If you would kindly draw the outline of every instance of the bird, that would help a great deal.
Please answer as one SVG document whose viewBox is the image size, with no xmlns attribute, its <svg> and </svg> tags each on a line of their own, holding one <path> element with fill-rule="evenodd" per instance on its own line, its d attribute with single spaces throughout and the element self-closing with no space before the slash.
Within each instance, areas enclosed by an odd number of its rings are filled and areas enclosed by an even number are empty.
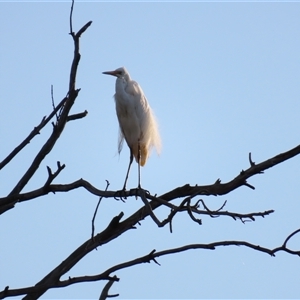
<svg viewBox="0 0 300 300">
<path fill-rule="evenodd" d="M 130 158 L 123 189 L 125 191 L 131 165 L 134 157 L 138 165 L 138 188 L 141 188 L 140 167 L 145 165 L 152 149 L 154 147 L 159 155 L 161 148 L 161 141 L 158 129 L 158 125 L 154 114 L 140 85 L 136 81 L 132 80 L 128 72 L 125 67 L 120 67 L 113 71 L 106 71 L 102 73 L 106 75 L 111 75 L 116 77 L 115 90 L 114 96 L 116 112 L 119 124 L 119 130 L 118 151 L 119 155 L 123 146 L 124 138 L 130 150 Z"/>
</svg>

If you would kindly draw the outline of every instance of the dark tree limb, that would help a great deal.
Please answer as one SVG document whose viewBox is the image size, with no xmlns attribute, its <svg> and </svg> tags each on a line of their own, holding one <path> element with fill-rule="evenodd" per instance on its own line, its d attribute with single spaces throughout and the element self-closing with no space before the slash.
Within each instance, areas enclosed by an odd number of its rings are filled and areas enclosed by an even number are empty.
<svg viewBox="0 0 300 300">
<path fill-rule="evenodd" d="M 99 300 L 104 300 L 108 298 L 116 297 L 120 296 L 118 295 L 120 294 L 108 295 L 109 289 L 112 287 L 113 283 L 117 280 L 110 280 L 105 286 L 102 291 L 101 296 L 100 294 Z M 115 275 L 114 274 L 113 279 L 117 279 L 117 276 Z"/>
<path fill-rule="evenodd" d="M 48 165 L 47 168 L 48 174 L 48 178 L 43 187 L 43 189 L 47 189 L 51 183 L 60 173 L 65 167 L 65 164 L 61 165 L 59 161 L 57 163 L 57 172 L 56 170 L 53 174 L 51 169 Z"/>
<path fill-rule="evenodd" d="M 120 221 L 124 214 L 122 211 L 119 215 L 113 218 L 105 230 L 95 236 L 95 237 L 88 240 L 79 247 L 66 259 L 39 282 L 36 284 L 37 290 L 33 292 L 28 293 L 23 299 L 37 299 L 46 292 L 49 288 L 57 285 L 61 276 L 65 274 L 85 256 L 93 250 L 102 245 L 117 237 L 117 233 L 120 227 Z M 106 279 L 108 278 L 106 275 Z M 1 292 L 0 295 L 1 298 Z"/>
<path fill-rule="evenodd" d="M 190 204 L 191 199 L 188 199 L 187 206 L 186 204 L 187 210 L 187 211 L 189 215 L 192 220 L 200 225 L 202 225 L 202 220 L 200 219 L 195 218 L 193 214 L 193 208 L 191 206 L 191 202 Z M 195 209 L 197 209 L 196 207 Z"/>
<path fill-rule="evenodd" d="M 72 0 L 71 8 L 70 10 L 69 21 L 70 31 L 70 35 L 74 36 L 72 35 L 74 35 L 72 22 L 73 14 L 74 4 L 74 0 Z"/>
<path fill-rule="evenodd" d="M 94 239 L 94 235 L 95 229 L 94 223 L 97 213 L 98 209 L 102 199 L 104 198 L 102 197 L 100 197 L 96 206 L 96 207 L 92 220 L 92 229 L 91 238 Z M 108 189 L 110 183 L 108 183 L 110 182 L 106 180 L 106 184 L 107 183 L 105 191 Z"/>
<path fill-rule="evenodd" d="M 137 194 L 142 200 L 145 206 L 144 205 L 145 210 L 147 210 L 149 215 L 152 219 L 157 225 L 159 227 L 165 226 L 158 220 L 158 219 L 154 213 L 149 203 L 146 198 L 145 191 L 143 189 L 139 188 L 138 190 L 137 188 Z"/>
<path fill-rule="evenodd" d="M 51 85 L 51 98 L 53 110 L 55 110 L 55 105 L 54 96 L 53 85 Z M 58 115 L 56 112 L 55 116 L 56 114 L 56 122 L 58 122 Z"/>
<path fill-rule="evenodd" d="M 1 209 L 2 203 L 0 203 L 0 213 L 1 213 L 14 207 L 18 200 L 18 196 L 21 191 L 32 177 L 36 171 L 39 167 L 44 158 L 48 155 L 54 146 L 56 142 L 60 136 L 68 120 L 69 113 L 76 99 L 80 89 L 75 90 L 75 85 L 76 75 L 80 58 L 79 47 L 79 39 L 81 35 L 91 24 L 90 21 L 79 30 L 77 34 L 71 33 L 74 43 L 74 56 L 71 68 L 70 77 L 69 89 L 68 96 L 64 99 L 59 118 L 56 124 L 54 124 L 52 133 L 46 142 L 37 154 L 29 168 L 21 178 L 17 184 L 9 194 L 14 200 L 5 203 Z M 72 15 L 74 0 L 72 4 L 71 14 Z"/>
<path fill-rule="evenodd" d="M 74 0 L 72 0 L 72 2 L 70 14 L 70 35 L 72 36 L 74 43 L 74 56 L 71 68 L 69 86 L 69 90 L 75 89 L 76 78 L 77 72 L 77 67 L 79 63 L 81 56 L 79 50 L 79 40 L 81 36 L 87 29 L 92 23 L 92 21 L 87 22 L 76 34 L 73 31 L 72 23 L 72 19 L 74 4 Z"/>
<path fill-rule="evenodd" d="M 146 216 L 149 212 L 149 210 L 143 207 L 121 223 L 120 221 L 124 214 L 120 213 L 118 216 L 114 217 L 106 229 L 84 243 L 78 248 L 58 266 L 40 281 L 36 286 L 39 286 L 37 293 L 29 294 L 23 299 L 35 299 L 39 297 L 53 286 L 57 286 L 60 278 L 74 266 L 85 256 L 90 252 L 98 247 L 103 245 L 111 241 L 130 229 L 134 229 L 136 224 Z M 257 250 L 261 247 L 245 242 L 227 241 L 212 244 L 196 246 L 185 246 L 177 250 L 173 249 L 169 254 L 198 248 L 209 249 L 214 249 L 214 245 L 218 246 L 225 245 L 243 245 Z M 115 272 L 118 268 L 114 267 L 96 277 L 84 276 L 85 280 L 101 280 L 107 277 L 110 273 Z M 148 254 L 146 261 L 150 262 L 152 258 Z M 170 250 L 166 250 L 162 255 L 166 255 Z M 127 265 L 121 264 L 121 266 L 127 266 Z M 143 258 L 143 262 L 145 262 L 145 258 Z M 41 288 L 42 285 L 45 288 Z M 294 253 L 288 252 L 294 254 Z"/>
<path fill-rule="evenodd" d="M 258 164 L 254 164 L 249 168 L 247 170 L 243 171 L 233 179 L 226 183 L 222 183 L 218 179 L 214 184 L 202 186 L 196 185 L 195 187 L 188 184 L 182 186 L 174 189 L 158 197 L 151 196 L 146 193 L 145 196 L 148 199 L 153 199 L 150 203 L 152 210 L 164 204 L 171 208 L 173 204 L 166 204 L 166 203 L 178 198 L 185 197 L 189 197 L 192 195 L 203 195 L 210 196 L 224 195 L 242 186 L 244 186 L 247 179 L 255 175 L 260 174 L 264 171 L 293 157 L 300 154 L 300 144 L 297 147 L 275 156 Z M 93 194 L 98 196 L 102 196 L 108 198 L 114 198 L 117 192 L 113 191 L 102 191 L 93 186 L 88 182 L 82 179 L 81 179 L 69 184 L 64 184 L 50 185 L 47 190 L 41 188 L 31 192 L 22 194 L 12 194 L 7 197 L 0 198 L 0 214 L 13 207 L 16 202 L 24 202 L 52 192 L 65 192 L 82 187 Z M 129 197 L 136 196 L 138 192 L 135 188 L 128 191 L 124 191 L 124 197 Z"/>
<path fill-rule="evenodd" d="M 297 229 L 287 237 L 282 245 L 272 249 L 253 244 L 245 241 L 222 241 L 205 244 L 191 244 L 180 247 L 165 250 L 157 252 L 153 250 L 148 254 L 123 263 L 118 264 L 108 269 L 100 274 L 88 276 L 75 277 L 71 277 L 67 280 L 60 281 L 59 278 L 69 270 L 64 269 L 61 265 L 74 263 L 71 258 L 79 249 L 83 249 L 87 250 L 87 247 L 90 247 L 94 243 L 92 239 L 86 242 L 81 246 L 58 267 L 48 275 L 38 284 L 36 286 L 19 289 L 11 289 L 7 286 L 0 294 L 0 299 L 11 296 L 17 296 L 27 294 L 23 299 L 36 299 L 34 295 L 38 296 L 47 290 L 53 288 L 65 287 L 76 283 L 98 281 L 102 280 L 119 281 L 119 279 L 115 276 L 111 277 L 111 274 L 123 269 L 144 263 L 149 263 L 152 261 L 159 265 L 156 259 L 163 256 L 174 254 L 190 250 L 199 249 L 214 250 L 219 247 L 226 246 L 243 246 L 267 254 L 274 257 L 277 252 L 285 252 L 293 255 L 300 256 L 300 250 L 295 251 L 290 249 L 286 246 L 289 240 L 295 235 L 300 232 L 300 229 Z M 118 226 L 120 218 L 118 216 L 113 219 L 112 223 L 114 223 L 113 227 Z M 49 276 L 54 272 L 59 270 L 61 275 L 57 274 L 58 278 Z M 111 226 L 110 224 L 107 229 Z"/>
<path fill-rule="evenodd" d="M 48 117 L 44 116 L 42 120 L 38 126 L 34 127 L 34 128 L 28 136 L 4 159 L 0 164 L 0 170 L 12 160 L 26 145 L 30 143 L 30 142 L 34 137 L 40 133 L 40 131 L 53 117 L 63 105 L 66 102 L 67 98 L 64 98 L 55 108 L 49 115 Z"/>
<path fill-rule="evenodd" d="M 67 117 L 67 122 L 74 120 L 80 119 L 86 117 L 88 113 L 86 110 L 84 112 L 76 114 L 71 115 Z"/>
<path fill-rule="evenodd" d="M 221 246 L 244 246 L 274 256 L 276 252 L 282 251 L 294 255 L 300 256 L 300 251 L 295 251 L 288 248 L 287 244 L 292 237 L 300 232 L 299 228 L 286 238 L 282 246 L 272 249 L 262 247 L 243 241 L 224 241 L 207 244 L 193 244 L 158 252 L 154 250 L 142 257 L 116 265 L 97 275 L 74 277 L 63 281 L 59 279 L 69 271 L 84 257 L 99 246 L 104 245 L 129 230 L 134 229 L 139 222 L 149 216 L 159 227 L 169 224 L 172 232 L 172 220 L 177 213 L 184 212 L 188 214 L 193 221 L 201 225 L 201 220 L 196 218 L 195 215 L 207 215 L 211 217 L 228 216 L 242 221 L 246 219 L 255 220 L 255 216 L 263 217 L 273 212 L 272 210 L 257 213 L 239 214 L 222 210 L 226 202 L 217 210 L 211 211 L 201 199 L 192 204 L 192 199 L 199 195 L 214 196 L 226 194 L 244 185 L 254 190 L 254 186 L 247 182 L 249 178 L 257 174 L 261 174 L 267 169 L 300 154 L 300 146 L 278 155 L 259 164 L 255 164 L 252 160 L 251 153 L 249 153 L 249 160 L 250 166 L 247 170 L 243 170 L 232 180 L 223 184 L 219 178 L 214 184 L 203 186 L 191 186 L 187 184 L 170 191 L 158 197 L 151 195 L 140 189 L 135 189 L 128 191 L 124 191 L 124 197 L 134 197 L 139 195 L 145 205 L 122 222 L 123 212 L 113 218 L 106 229 L 94 236 L 94 219 L 96 215 L 96 209 L 92 223 L 93 227 L 91 239 L 87 240 L 72 253 L 60 264 L 34 286 L 21 289 L 10 289 L 8 285 L 0 294 L 0 298 L 27 294 L 24 299 L 37 299 L 49 289 L 68 286 L 75 283 L 91 281 L 108 280 L 101 299 L 108 296 L 108 291 L 113 282 L 120 280 L 111 274 L 119 270 L 143 263 L 154 262 L 159 265 L 156 258 L 193 249 L 204 249 L 213 250 Z M 74 44 L 74 55 L 71 68 L 68 94 L 53 111 L 48 118 L 44 117 L 41 123 L 30 134 L 0 165 L 0 169 L 4 167 L 49 121 L 56 113 L 57 119 L 53 126 L 53 132 L 39 152 L 26 172 L 8 196 L 0 199 L 0 214 L 14 207 L 17 202 L 24 202 L 52 192 L 66 192 L 81 187 L 100 197 L 115 198 L 116 191 L 99 190 L 83 179 L 69 184 L 59 185 L 51 184 L 63 169 L 64 165 L 57 164 L 58 169 L 54 172 L 47 166 L 48 178 L 43 186 L 37 190 L 21 194 L 22 190 L 35 173 L 42 161 L 52 149 L 64 129 L 67 122 L 85 117 L 88 112 L 70 115 L 70 112 L 80 90 L 75 88 L 78 65 L 81 57 L 79 50 L 79 40 L 81 36 L 93 22 L 87 22 L 77 33 L 73 33 L 72 18 L 74 4 L 73 0 L 70 15 L 70 31 Z M 160 223 L 153 211 L 161 206 L 165 206 L 171 209 L 169 216 Z M 185 197 L 178 207 L 170 201 Z M 203 204 L 204 210 L 199 210 L 199 203 Z M 52 91 L 52 100 L 54 105 L 53 89 Z"/>
</svg>

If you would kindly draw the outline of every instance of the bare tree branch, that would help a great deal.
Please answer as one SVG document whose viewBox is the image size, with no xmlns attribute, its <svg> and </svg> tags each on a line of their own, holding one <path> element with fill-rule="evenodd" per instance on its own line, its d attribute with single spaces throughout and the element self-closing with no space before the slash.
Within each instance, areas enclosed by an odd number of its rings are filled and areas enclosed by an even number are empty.
<svg viewBox="0 0 300 300">
<path fill-rule="evenodd" d="M 48 117 L 44 116 L 42 120 L 38 126 L 34 127 L 34 128 L 30 134 L 25 138 L 23 142 L 22 142 L 0 163 L 0 170 L 12 160 L 26 145 L 30 143 L 30 142 L 35 136 L 39 134 L 41 129 L 50 121 L 57 112 L 63 105 L 67 99 L 68 98 L 64 98 L 49 115 Z"/>
<path fill-rule="evenodd" d="M 163 195 L 162 199 L 173 199 L 177 197 L 185 197 L 193 194 L 202 195 L 216 195 L 224 195 L 244 185 L 247 179 L 255 175 L 260 174 L 264 171 L 277 165 L 295 156 L 300 154 L 300 144 L 294 148 L 283 153 L 277 155 L 258 164 L 255 164 L 246 170 L 242 170 L 239 175 L 232 180 L 227 183 L 222 184 L 221 181 L 217 181 L 214 185 L 200 186 L 191 186 L 187 184 L 181 187 L 179 187 Z"/>
<path fill-rule="evenodd" d="M 66 123 L 67 116 L 76 98 L 79 91 L 74 90 L 70 92 L 65 104 L 62 114 L 56 126 L 54 126 L 53 131 L 51 135 L 47 141 L 43 146 L 34 159 L 31 165 L 10 193 L 9 196 L 21 193 L 20 192 L 32 177 L 38 168 L 43 159 L 47 156 L 54 146 L 56 142 L 60 136 L 63 130 Z M 11 203 L 10 209 L 11 207 L 12 209 L 15 203 Z"/>
<path fill-rule="evenodd" d="M 71 109 L 76 99 L 80 89 L 75 90 L 75 82 L 78 65 L 80 59 L 79 46 L 79 39 L 81 35 L 91 24 L 91 22 L 89 22 L 80 29 L 76 35 L 72 34 L 73 39 L 74 43 L 74 56 L 71 68 L 70 77 L 69 90 L 68 95 L 63 103 L 64 105 L 62 108 L 61 113 L 57 122 L 53 127 L 53 132 L 49 138 L 40 150 L 34 159 L 32 163 L 28 169 L 10 193 L 9 196 L 14 196 L 12 197 L 16 200 L 8 202 L 0 209 L 0 213 L 1 213 L 14 207 L 14 206 L 18 200 L 18 195 L 34 174 L 43 160 L 52 149 L 60 136 L 68 120 L 68 116 Z M 73 6 L 74 2 L 72 4 L 71 13 L 72 15 Z"/>
<path fill-rule="evenodd" d="M 72 35 L 74 35 L 72 24 L 73 11 L 74 7 L 74 0 L 72 0 L 71 8 L 70 13 L 69 19 L 70 29 L 70 35 L 74 36 Z"/>
<path fill-rule="evenodd" d="M 229 182 L 222 184 L 219 179 L 213 185 L 198 186 L 200 185 L 192 186 L 188 184 L 181 187 L 176 188 L 156 198 L 145 194 L 146 198 L 154 200 L 150 202 L 152 210 L 162 205 L 162 200 L 165 203 L 181 197 L 188 197 L 198 195 L 214 195 L 214 196 L 226 194 L 244 185 L 247 179 L 255 175 L 259 174 L 263 171 L 294 157 L 300 153 L 300 144 L 297 147 L 277 155 L 258 164 L 255 164 L 246 170 L 242 172 Z M 81 179 L 69 184 L 63 184 L 51 185 L 46 189 L 38 189 L 29 193 L 19 194 L 12 194 L 7 197 L 0 198 L 0 214 L 13 207 L 16 202 L 23 202 L 46 194 L 52 192 L 66 192 L 81 187 L 96 195 L 108 198 L 115 197 L 116 193 L 115 191 L 103 191 L 99 190 L 83 179 Z M 136 196 L 138 192 L 135 188 L 131 190 L 123 192 L 125 197 Z"/>
<path fill-rule="evenodd" d="M 55 105 L 54 96 L 53 85 L 51 85 L 51 98 L 53 110 L 55 110 Z M 58 122 L 58 116 L 56 112 L 56 122 Z"/>
<path fill-rule="evenodd" d="M 105 299 L 119 296 L 119 294 L 109 295 L 108 294 L 109 290 L 115 281 L 116 280 L 110 280 L 105 286 L 102 291 L 101 296 L 100 294 L 99 300 L 105 300 Z M 115 275 L 112 277 L 115 279 L 117 279 L 117 276 Z"/>
<path fill-rule="evenodd" d="M 92 229 L 91 238 L 94 239 L 94 234 L 95 228 L 94 223 L 97 213 L 100 203 L 103 198 L 102 196 L 101 196 L 98 201 L 94 214 L 92 220 Z M 110 184 L 109 181 L 106 180 L 107 183 L 105 191 L 107 191 L 109 184 Z"/>
<path fill-rule="evenodd" d="M 86 117 L 88 113 L 86 110 L 84 112 L 76 114 L 71 115 L 67 117 L 67 122 L 74 120 L 80 119 Z"/>
<path fill-rule="evenodd" d="M 75 277 L 60 281 L 61 277 L 71 270 L 80 260 L 99 246 L 105 245 L 127 231 L 135 228 L 138 223 L 149 215 L 159 228 L 169 224 L 171 233 L 173 219 L 177 213 L 182 212 L 187 213 L 191 220 L 202 226 L 202 220 L 195 216 L 200 215 L 208 216 L 212 218 L 228 216 L 235 220 L 239 219 L 243 222 L 254 221 L 257 216 L 264 217 L 274 212 L 273 210 L 243 214 L 223 210 L 227 201 L 217 210 L 211 210 L 202 199 L 196 200 L 196 196 L 202 195 L 211 196 L 224 195 L 242 186 L 246 186 L 254 190 L 254 186 L 247 182 L 249 178 L 255 175 L 264 173 L 264 171 L 295 156 L 300 154 L 300 145 L 292 149 L 257 164 L 253 161 L 250 152 L 248 158 L 251 167 L 240 172 L 237 176 L 227 183 L 221 183 L 220 179 L 211 185 L 199 186 L 192 186 L 188 184 L 174 189 L 160 196 L 154 196 L 142 189 L 134 189 L 120 193 L 115 191 L 107 191 L 109 185 L 108 181 L 104 191 L 98 189 L 83 178 L 68 184 L 51 184 L 54 180 L 66 166 L 57 161 L 57 169 L 54 173 L 47 165 L 48 177 L 43 186 L 35 190 L 20 194 L 23 189 L 35 173 L 44 159 L 50 152 L 63 131 L 67 122 L 85 117 L 88 111 L 70 115 L 70 112 L 81 89 L 76 89 L 76 78 L 80 57 L 79 39 L 92 23 L 91 21 L 87 22 L 77 33 L 73 32 L 72 20 L 74 5 L 74 0 L 72 0 L 70 15 L 70 31 L 74 44 L 74 55 L 70 70 L 69 89 L 66 97 L 55 107 L 54 104 L 53 87 L 51 87 L 51 94 L 53 110 L 48 117 L 44 117 L 41 122 L 18 147 L 13 150 L 0 164 L 0 170 L 13 159 L 50 120 L 56 115 L 57 119 L 53 124 L 53 132 L 38 153 L 25 173 L 7 197 L 0 198 L 0 214 L 14 207 L 16 203 L 25 202 L 52 192 L 67 192 L 82 187 L 91 193 L 100 197 L 92 219 L 92 231 L 91 238 L 86 241 L 34 286 L 18 289 L 11 289 L 7 285 L 0 294 L 0 298 L 25 295 L 24 299 L 37 299 L 49 289 L 64 287 L 77 283 L 83 282 L 104 280 L 108 281 L 100 295 L 100 299 L 117 296 L 108 294 L 110 288 L 115 281 L 119 281 L 118 277 L 111 274 L 117 271 L 140 264 L 153 262 L 160 265 L 156 258 L 194 249 L 201 249 L 214 250 L 218 247 L 225 246 L 242 246 L 274 256 L 278 252 L 284 252 L 294 255 L 300 256 L 300 250 L 296 251 L 289 249 L 287 245 L 291 238 L 300 232 L 300 228 L 289 235 L 281 246 L 273 249 L 263 247 L 244 241 L 222 241 L 206 244 L 193 244 L 157 252 L 153 250 L 148 254 L 113 266 L 101 273 L 95 275 Z M 113 218 L 106 228 L 95 236 L 95 229 L 94 222 L 102 197 L 115 199 L 117 193 L 124 197 L 140 197 L 144 205 L 138 210 L 122 222 L 123 212 Z M 157 218 L 153 211 L 162 206 L 168 207 L 170 211 L 169 215 L 162 221 Z M 183 198 L 180 204 L 176 205 L 170 202 L 179 198 Z M 202 203 L 203 208 L 199 209 Z"/>
<path fill-rule="evenodd" d="M 48 174 L 48 178 L 43 187 L 44 189 L 48 189 L 47 188 L 51 183 L 59 174 L 65 167 L 65 164 L 61 165 L 59 161 L 57 163 L 57 168 L 58 168 L 56 172 L 54 173 L 52 173 L 52 171 L 50 167 L 48 165 L 47 168 Z"/>
<path fill-rule="evenodd" d="M 146 192 L 142 189 L 141 188 L 137 189 L 137 194 L 142 200 L 145 206 L 144 206 L 148 213 L 152 219 L 157 225 L 159 227 L 165 226 L 158 220 L 158 219 L 154 213 L 146 198 L 145 193 Z"/>
<path fill-rule="evenodd" d="M 112 233 L 117 231 L 120 225 L 120 220 L 124 214 L 122 211 L 119 215 L 113 218 L 105 230 L 98 234 L 92 239 L 92 238 L 88 240 L 79 247 L 66 259 L 39 282 L 35 285 L 39 287 L 39 288 L 27 294 L 23 299 L 36 299 L 46 292 L 50 287 L 57 286 L 57 283 L 61 277 L 61 276 L 65 274 L 85 256 L 93 250 L 99 246 L 105 244 L 117 236 L 113 237 Z M 1 298 L 1 292 L 0 295 Z"/>
<path fill-rule="evenodd" d="M 58 277 L 56 281 L 48 276 L 57 269 L 57 268 L 48 275 L 45 278 L 44 282 L 36 285 L 36 286 L 19 289 L 10 289 L 7 286 L 0 294 L 1 299 L 11 296 L 17 296 L 26 294 L 28 295 L 22 299 L 37 299 L 32 296 L 35 295 L 41 295 L 43 291 L 53 288 L 65 287 L 75 283 L 97 281 L 101 280 L 118 281 L 120 280 L 115 276 L 111 277 L 110 274 L 115 273 L 116 271 L 144 263 L 149 263 L 153 261 L 157 264 L 156 258 L 167 255 L 174 254 L 190 250 L 199 249 L 214 250 L 219 247 L 226 246 L 242 246 L 261 252 L 268 254 L 274 257 L 277 252 L 285 252 L 293 255 L 300 256 L 300 250 L 295 251 L 286 247 L 287 242 L 295 235 L 300 232 L 300 229 L 297 229 L 287 237 L 282 245 L 272 249 L 253 244 L 245 241 L 222 241 L 205 244 L 192 244 L 157 252 L 153 249 L 150 253 L 132 260 L 113 266 L 100 274 L 88 276 L 74 277 L 61 281 L 60 281 Z M 91 239 L 79 247 L 81 248 L 94 243 L 92 239 Z M 61 276 L 68 271 L 61 268 Z M 115 225 L 119 223 L 119 217 L 115 217 L 117 218 Z M 78 248 L 72 255 L 79 249 Z M 69 261 L 71 256 L 67 260 Z M 64 261 L 60 266 L 65 262 Z"/>
</svg>

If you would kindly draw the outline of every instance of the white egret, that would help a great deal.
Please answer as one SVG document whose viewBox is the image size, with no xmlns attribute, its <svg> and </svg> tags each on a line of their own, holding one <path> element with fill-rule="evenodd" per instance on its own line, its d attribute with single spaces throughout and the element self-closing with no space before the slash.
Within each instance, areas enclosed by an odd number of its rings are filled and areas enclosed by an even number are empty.
<svg viewBox="0 0 300 300">
<path fill-rule="evenodd" d="M 131 80 L 129 73 L 123 66 L 113 71 L 107 71 L 102 73 L 104 74 L 116 76 L 115 95 L 116 113 L 118 118 L 120 130 L 119 132 L 118 151 L 120 155 L 122 149 L 124 138 L 130 150 L 130 159 L 128 168 L 123 188 L 123 190 L 126 190 L 126 185 L 131 165 L 134 157 L 138 165 L 138 186 L 140 189 L 140 167 L 145 165 L 152 147 L 155 147 L 158 155 L 160 151 L 160 138 L 157 123 L 151 107 L 150 107 L 142 89 L 137 82 Z"/>
</svg>

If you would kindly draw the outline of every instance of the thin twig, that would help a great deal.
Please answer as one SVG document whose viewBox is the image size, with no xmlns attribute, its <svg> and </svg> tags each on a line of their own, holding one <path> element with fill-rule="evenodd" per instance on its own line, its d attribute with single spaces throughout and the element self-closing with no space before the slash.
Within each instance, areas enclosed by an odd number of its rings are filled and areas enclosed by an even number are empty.
<svg viewBox="0 0 300 300">
<path fill-rule="evenodd" d="M 86 109 L 84 112 L 76 114 L 70 115 L 67 117 L 67 122 L 74 120 L 80 119 L 86 117 L 88 113 Z"/>
<path fill-rule="evenodd" d="M 51 98 L 53 110 L 55 110 L 55 103 L 54 98 L 53 85 L 51 85 Z M 56 120 L 58 123 L 58 115 L 56 111 L 55 115 L 56 113 Z"/>
<path fill-rule="evenodd" d="M 300 229 L 298 229 L 296 230 L 289 235 L 285 240 L 283 244 L 283 247 L 286 248 L 287 242 L 295 235 L 299 232 L 300 232 Z"/>
<path fill-rule="evenodd" d="M 192 209 L 190 203 L 191 199 L 189 199 L 186 205 L 188 214 L 192 220 L 200 225 L 202 225 L 202 223 L 201 219 L 199 219 L 195 218 L 193 214 L 192 213 Z"/>
<path fill-rule="evenodd" d="M 146 209 L 149 213 L 150 216 L 157 225 L 159 227 L 165 226 L 158 220 L 158 219 L 153 212 L 153 211 L 150 205 L 145 196 L 145 191 L 143 189 L 139 188 L 138 190 L 137 188 L 137 194 L 142 200 L 144 204 Z"/>
<path fill-rule="evenodd" d="M 28 136 L 11 152 L 0 164 L 0 170 L 12 160 L 25 146 L 29 144 L 33 137 L 39 134 L 41 129 L 47 124 L 67 100 L 67 98 L 65 98 L 61 100 L 61 101 L 54 110 L 50 113 L 48 117 L 44 116 L 42 120 L 38 126 L 34 127 L 34 128 Z"/>
<path fill-rule="evenodd" d="M 48 188 L 51 183 L 59 174 L 65 167 L 65 164 L 61 165 L 61 164 L 58 160 L 57 165 L 57 171 L 53 173 L 52 172 L 51 168 L 48 165 L 47 168 L 48 174 L 48 178 L 43 187 L 43 189 Z"/>
<path fill-rule="evenodd" d="M 72 3 L 70 13 L 69 24 L 70 22 L 70 33 L 73 37 L 74 32 L 73 31 L 72 23 L 72 19 L 74 4 L 74 0 L 72 0 Z"/>
<path fill-rule="evenodd" d="M 108 282 L 103 289 L 99 298 L 99 300 L 104 300 L 108 298 L 117 297 L 120 295 L 118 294 L 108 295 L 109 290 L 112 286 L 115 281 L 116 283 L 117 276 L 115 275 L 114 274 L 113 279 L 114 279 L 116 280 L 112 280 L 112 279 L 108 281 Z"/>
<path fill-rule="evenodd" d="M 94 223 L 97 213 L 100 203 L 103 198 L 103 196 L 101 196 L 98 201 L 94 214 L 92 220 L 92 230 L 91 237 L 93 241 L 94 239 L 94 234 L 95 228 Z M 106 192 L 110 184 L 108 180 L 106 180 L 106 184 L 107 182 L 105 190 Z"/>
</svg>

